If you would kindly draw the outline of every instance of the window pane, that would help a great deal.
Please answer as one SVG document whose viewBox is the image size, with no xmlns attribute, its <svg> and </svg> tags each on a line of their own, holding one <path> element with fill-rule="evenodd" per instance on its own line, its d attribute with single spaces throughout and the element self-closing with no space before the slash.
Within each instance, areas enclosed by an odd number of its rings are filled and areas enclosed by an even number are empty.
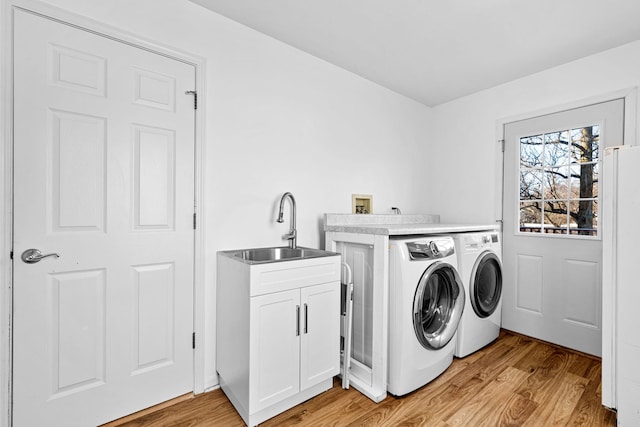
<svg viewBox="0 0 640 427">
<path fill-rule="evenodd" d="M 574 201 L 570 202 L 570 213 L 571 221 L 570 226 L 572 234 L 595 236 L 597 235 L 597 221 L 598 217 L 597 202 L 596 200 L 581 200 L 579 201 Z"/>
<path fill-rule="evenodd" d="M 571 132 L 572 143 L 571 158 L 572 163 L 582 163 L 595 161 L 599 161 L 599 126 L 596 125 L 588 127 L 573 129 Z"/>
<path fill-rule="evenodd" d="M 546 200 L 544 207 L 545 207 L 544 224 L 546 233 L 562 234 L 566 234 L 568 226 L 567 211 L 567 202 L 564 200 Z"/>
<path fill-rule="evenodd" d="M 544 147 L 544 166 L 551 167 L 565 165 L 569 163 L 569 147 L 570 143 L 568 131 L 564 131 L 560 132 L 556 132 L 543 135 L 545 144 Z"/>
<path fill-rule="evenodd" d="M 538 199 L 542 199 L 542 170 L 529 170 L 525 169 L 520 171 L 520 199 L 525 200 Z"/>
<path fill-rule="evenodd" d="M 569 184 L 568 175 L 569 169 L 566 167 L 555 168 L 544 171 L 545 193 L 545 198 L 550 199 L 568 199 L 568 188 Z"/>
<path fill-rule="evenodd" d="M 597 198 L 599 194 L 599 167 L 600 169 L 599 163 L 594 163 L 592 173 L 593 171 L 593 196 L 591 197 Z"/>
<path fill-rule="evenodd" d="M 536 135 L 534 136 L 524 137 L 520 139 L 520 159 L 521 167 L 529 167 L 542 166 L 543 140 L 541 135 Z"/>
<path fill-rule="evenodd" d="M 542 202 L 538 201 L 539 202 L 521 202 L 520 206 L 519 216 L 520 232 L 541 232 L 542 221 L 541 212 Z"/>
<path fill-rule="evenodd" d="M 597 164 L 587 163 L 588 164 L 573 165 L 570 167 L 571 173 L 571 197 L 572 199 L 597 197 L 598 191 L 598 169 Z"/>
</svg>

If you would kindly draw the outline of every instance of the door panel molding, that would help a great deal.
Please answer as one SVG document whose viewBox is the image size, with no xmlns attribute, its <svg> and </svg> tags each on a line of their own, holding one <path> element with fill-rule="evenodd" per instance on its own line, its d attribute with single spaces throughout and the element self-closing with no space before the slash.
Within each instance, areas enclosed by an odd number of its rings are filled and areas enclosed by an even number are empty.
<svg viewBox="0 0 640 427">
<path fill-rule="evenodd" d="M 12 233 L 13 213 L 12 203 L 13 197 L 13 87 L 12 37 L 13 29 L 12 17 L 15 10 L 19 9 L 129 45 L 171 58 L 194 66 L 196 73 L 196 85 L 193 89 L 201 94 L 195 116 L 195 192 L 194 196 L 195 210 L 198 220 L 195 232 L 194 265 L 194 329 L 197 339 L 194 355 L 194 372 L 193 385 L 194 393 L 202 393 L 206 386 L 212 386 L 215 379 L 205 379 L 204 343 L 198 338 L 204 336 L 205 310 L 205 234 L 206 228 L 204 211 L 206 194 L 204 166 L 205 150 L 205 119 L 206 115 L 205 88 L 206 64 L 205 59 L 177 48 L 169 47 L 149 39 L 35 0 L 6 0 L 0 6 L 0 48 L 0 100 L 1 104 L 0 123 L 0 163 L 3 171 L 0 175 L 0 240 L 0 335 L 0 426 L 9 426 L 11 422 L 10 392 L 12 381 L 11 375 L 12 335 L 12 265 L 11 252 L 13 245 Z"/>
</svg>

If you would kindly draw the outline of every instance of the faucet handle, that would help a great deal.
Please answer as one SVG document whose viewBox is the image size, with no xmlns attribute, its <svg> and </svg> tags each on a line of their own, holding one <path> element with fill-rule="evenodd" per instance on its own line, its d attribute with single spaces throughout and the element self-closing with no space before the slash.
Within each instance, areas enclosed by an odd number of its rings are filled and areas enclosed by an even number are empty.
<svg viewBox="0 0 640 427">
<path fill-rule="evenodd" d="M 296 238 L 297 236 L 297 232 L 294 228 L 291 232 L 284 235 L 283 236 L 283 240 L 292 240 Z"/>
</svg>

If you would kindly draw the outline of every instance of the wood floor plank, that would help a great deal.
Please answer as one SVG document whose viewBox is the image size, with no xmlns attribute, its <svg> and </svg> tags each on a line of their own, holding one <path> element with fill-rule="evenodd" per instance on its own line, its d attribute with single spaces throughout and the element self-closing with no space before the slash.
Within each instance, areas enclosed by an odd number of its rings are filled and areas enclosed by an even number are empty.
<svg viewBox="0 0 640 427">
<path fill-rule="evenodd" d="M 298 405 L 290 410 L 266 421 L 260 425 L 266 427 L 288 425 L 331 425 L 332 421 L 338 419 L 345 425 L 353 422 L 367 412 L 370 408 L 374 408 L 376 404 L 354 389 L 343 390 L 340 385 L 340 381 L 334 379 L 334 388 L 318 396 L 313 399 Z"/>
<path fill-rule="evenodd" d="M 601 364 L 596 361 L 592 361 L 594 367 L 589 370 L 587 377 L 590 381 L 586 388 L 580 400 L 577 404 L 567 425 L 570 426 L 616 426 L 616 417 L 614 412 L 604 409 L 601 404 Z"/>
<path fill-rule="evenodd" d="M 532 416 L 522 425 L 527 427 L 534 426 L 566 426 L 581 397 L 589 380 L 571 373 L 567 373 L 550 382 L 553 386 L 546 395 L 545 398 L 549 403 L 540 406 L 531 414 Z"/>
<path fill-rule="evenodd" d="M 533 372 L 538 369 L 543 365 L 548 358 L 557 348 L 537 342 L 538 343 L 534 342 L 535 344 L 532 349 L 532 351 L 527 354 L 527 356 L 516 363 L 515 362 L 513 366 L 524 371 Z"/>
<path fill-rule="evenodd" d="M 496 342 L 491 346 L 486 348 L 482 351 L 482 355 L 477 362 L 473 364 L 472 368 L 464 371 L 453 379 L 454 384 L 464 387 L 466 382 L 476 377 L 482 381 L 492 380 L 508 366 L 512 366 L 527 355 L 537 344 L 530 340 L 521 340 L 518 336 L 507 335 L 504 340 Z"/>
<path fill-rule="evenodd" d="M 447 424 L 453 427 L 472 426 L 479 426 L 484 425 L 489 426 L 500 425 L 501 421 L 507 418 L 512 419 L 514 415 L 510 412 L 514 407 L 521 408 L 532 405 L 522 405 L 523 397 L 514 392 L 527 378 L 529 374 L 526 372 L 512 367 L 508 367 L 502 372 L 483 389 L 482 393 L 475 396 L 470 400 L 466 402 L 463 407 L 446 420 Z M 515 417 L 516 420 L 521 417 Z"/>
<path fill-rule="evenodd" d="M 546 426 L 556 425 L 601 427 L 616 427 L 615 414 L 602 407 L 600 386 L 601 364 L 598 359 L 507 331 L 502 330 L 497 341 L 478 352 L 461 359 L 455 359 L 449 369 L 430 383 L 414 392 L 399 398 L 391 396 L 377 404 L 354 389 L 342 390 L 338 379 L 334 379 L 334 387 L 326 392 L 264 422 L 261 427 L 292 426 L 348 426 L 387 427 L 408 426 L 442 427 L 465 426 L 481 427 L 510 426 Z M 218 389 L 123 424 L 122 427 L 174 427 L 244 426 L 243 422 L 222 391 Z"/>
<path fill-rule="evenodd" d="M 559 379 L 567 373 L 572 359 L 572 354 L 567 351 L 556 350 L 549 353 L 547 358 L 539 362 L 535 365 L 529 363 L 529 370 L 531 374 L 524 385 L 519 388 L 516 392 L 534 401 L 539 403 L 547 399 L 560 384 Z"/>
</svg>

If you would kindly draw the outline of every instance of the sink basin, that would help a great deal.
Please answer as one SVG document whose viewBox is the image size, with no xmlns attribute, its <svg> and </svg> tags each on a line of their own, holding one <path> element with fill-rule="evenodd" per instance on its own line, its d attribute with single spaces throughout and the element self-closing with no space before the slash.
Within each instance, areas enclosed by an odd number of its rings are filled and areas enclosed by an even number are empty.
<svg viewBox="0 0 640 427">
<path fill-rule="evenodd" d="M 299 247 L 294 249 L 287 247 L 272 247 L 268 248 L 256 248 L 223 252 L 224 254 L 241 260 L 246 263 L 254 264 L 278 262 L 302 259 L 314 258 L 337 255 L 336 253 L 317 249 Z"/>
</svg>

